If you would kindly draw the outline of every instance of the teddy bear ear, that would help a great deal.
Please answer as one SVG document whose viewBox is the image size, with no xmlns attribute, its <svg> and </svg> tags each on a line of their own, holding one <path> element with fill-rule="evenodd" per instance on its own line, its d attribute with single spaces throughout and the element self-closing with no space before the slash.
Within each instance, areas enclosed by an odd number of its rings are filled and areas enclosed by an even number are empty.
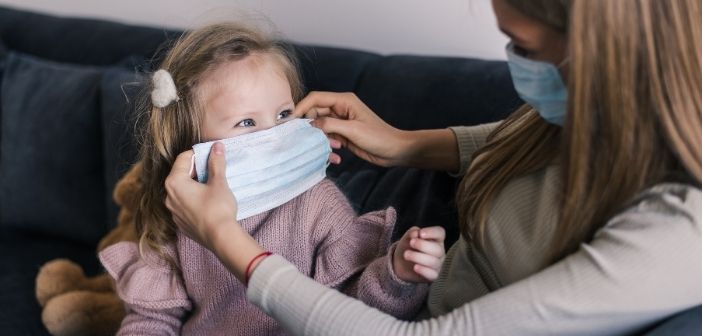
<svg viewBox="0 0 702 336">
<path fill-rule="evenodd" d="M 114 189 L 113 198 L 118 205 L 130 209 L 135 209 L 138 203 L 142 188 L 140 183 L 141 171 L 141 161 L 132 166 L 130 170 L 118 181 Z"/>
</svg>

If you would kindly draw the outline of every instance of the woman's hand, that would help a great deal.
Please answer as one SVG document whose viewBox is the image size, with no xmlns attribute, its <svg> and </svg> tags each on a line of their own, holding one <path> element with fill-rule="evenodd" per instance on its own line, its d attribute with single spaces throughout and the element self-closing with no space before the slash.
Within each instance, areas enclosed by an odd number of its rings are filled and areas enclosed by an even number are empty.
<svg viewBox="0 0 702 336">
<path fill-rule="evenodd" d="M 393 255 L 393 268 L 396 275 L 401 279 L 408 282 L 431 282 L 437 279 L 442 265 L 445 254 L 444 248 L 445 230 L 439 226 L 424 228 L 413 227 L 408 230 L 399 241 Z"/>
<path fill-rule="evenodd" d="M 167 193 L 165 204 L 172 214 L 175 224 L 190 237 L 209 249 L 213 248 L 213 238 L 218 236 L 217 232 L 224 226 L 238 225 L 233 222 L 237 214 L 237 204 L 234 196 L 228 186 L 224 174 L 224 157 L 222 144 L 216 143 L 212 148 L 208 163 L 208 182 L 204 184 L 196 182 L 191 175 L 193 151 L 187 151 L 180 154 L 176 159 L 169 175 L 164 182 Z"/>
<path fill-rule="evenodd" d="M 456 138 L 452 131 L 448 129 L 405 131 L 392 127 L 375 114 L 354 93 L 313 92 L 297 104 L 294 115 L 298 117 L 306 117 L 315 119 L 313 125 L 321 129 L 328 135 L 332 149 L 338 149 L 344 146 L 357 156 L 369 162 L 384 167 L 403 166 L 456 172 L 460 166 L 459 156 Z M 339 164 L 341 157 L 333 152 L 330 156 L 330 163 Z"/>
<path fill-rule="evenodd" d="M 312 123 L 329 135 L 332 147 L 337 149 L 341 147 L 347 148 L 358 157 L 375 164 L 385 167 L 403 165 L 408 145 L 408 134 L 391 126 L 382 120 L 359 99 L 352 93 L 312 92 L 296 105 L 295 116 L 317 119 Z M 336 154 L 329 159 L 333 163 L 340 164 L 340 157 Z"/>
<path fill-rule="evenodd" d="M 180 154 L 176 159 L 170 173 L 165 182 L 165 186 L 167 193 L 165 204 L 172 214 L 174 222 L 188 236 L 216 254 L 225 266 L 240 280 L 244 280 L 246 267 L 251 260 L 263 250 L 249 234 L 241 228 L 236 220 L 237 206 L 235 198 L 228 186 L 225 176 L 225 161 L 223 145 L 216 142 L 212 147 L 208 161 L 208 180 L 205 185 L 194 180 L 191 173 L 193 151 L 187 151 Z"/>
</svg>

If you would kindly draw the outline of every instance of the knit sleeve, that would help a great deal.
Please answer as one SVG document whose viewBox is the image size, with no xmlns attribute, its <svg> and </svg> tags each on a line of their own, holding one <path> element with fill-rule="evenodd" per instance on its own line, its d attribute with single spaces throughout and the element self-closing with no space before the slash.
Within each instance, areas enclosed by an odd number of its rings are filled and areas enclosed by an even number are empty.
<svg viewBox="0 0 702 336">
<path fill-rule="evenodd" d="M 459 171 L 452 176 L 461 176 L 465 174 L 470 164 L 473 153 L 485 145 L 488 136 L 501 122 L 495 122 L 493 123 L 471 126 L 457 126 L 448 128 L 454 132 L 457 140 L 459 152 L 460 166 Z"/>
<path fill-rule="evenodd" d="M 693 194 L 685 192 L 647 195 L 640 203 L 614 218 L 588 243 L 583 243 L 578 251 L 545 269 L 522 280 L 469 302 L 447 314 L 418 322 L 404 322 L 322 286 L 303 275 L 280 256 L 266 258 L 253 273 L 247 293 L 249 300 L 278 321 L 292 334 L 297 335 L 498 335 L 557 335 L 620 335 L 636 333 L 673 314 L 702 304 L 702 270 L 699 266 L 699 257 L 702 253 L 702 190 Z"/>
<path fill-rule="evenodd" d="M 390 245 L 391 236 L 397 215 L 393 208 L 368 213 L 361 216 L 355 216 L 353 212 L 343 210 L 348 207 L 346 199 L 338 188 L 334 187 L 325 192 L 329 209 L 324 210 L 320 226 L 330 228 L 319 245 L 315 264 L 314 279 L 320 283 L 339 290 L 385 312 L 400 318 L 408 319 L 416 315 L 425 300 L 429 285 L 405 282 L 397 277 L 392 266 L 392 257 L 396 244 Z"/>
<path fill-rule="evenodd" d="M 159 258 L 152 253 L 148 253 L 146 259 L 140 256 L 137 244 L 132 242 L 121 242 L 104 249 L 99 255 L 100 261 L 114 280 L 117 293 L 126 306 L 127 312 L 117 335 L 179 335 L 182 323 L 182 319 L 191 308 L 191 304 L 180 276 L 164 260 Z M 174 248 L 167 248 L 166 252 L 171 256 L 175 256 Z"/>
</svg>

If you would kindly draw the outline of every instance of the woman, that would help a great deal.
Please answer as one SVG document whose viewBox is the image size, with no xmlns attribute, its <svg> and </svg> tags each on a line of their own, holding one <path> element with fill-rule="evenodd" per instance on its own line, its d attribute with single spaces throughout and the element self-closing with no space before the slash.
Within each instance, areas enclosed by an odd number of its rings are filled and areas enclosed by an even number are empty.
<svg viewBox="0 0 702 336">
<path fill-rule="evenodd" d="M 166 203 L 180 227 L 213 251 L 239 280 L 251 275 L 247 294 L 250 301 L 281 322 L 293 334 L 331 335 L 576 334 L 626 334 L 636 332 L 672 314 L 702 303 L 702 140 L 702 3 L 696 0 L 572 0 L 492 0 L 499 27 L 512 39 L 507 54 L 516 90 L 528 104 L 498 125 L 406 132 L 389 127 L 352 94 L 314 93 L 297 105 L 296 113 L 317 117 L 317 126 L 329 133 L 335 147 L 345 146 L 364 159 L 385 166 L 409 166 L 465 173 L 457 195 L 462 238 L 449 250 L 438 281 L 432 285 L 423 322 L 401 322 L 311 281 L 279 256 L 256 258 L 263 250 L 235 223 L 235 201 L 222 178 L 224 167 L 221 146 L 214 147 L 211 157 L 212 181 L 207 185 L 196 184 L 188 175 L 191 153 L 182 153 L 166 182 L 168 193 Z"/>
</svg>

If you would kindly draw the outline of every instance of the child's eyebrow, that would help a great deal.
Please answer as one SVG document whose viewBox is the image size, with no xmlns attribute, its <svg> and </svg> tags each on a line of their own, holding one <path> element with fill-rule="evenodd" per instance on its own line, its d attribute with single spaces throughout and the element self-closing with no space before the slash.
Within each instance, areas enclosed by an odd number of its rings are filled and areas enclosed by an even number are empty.
<svg viewBox="0 0 702 336">
<path fill-rule="evenodd" d="M 255 113 L 254 112 L 244 113 L 237 113 L 237 111 L 234 111 L 234 113 L 221 113 L 221 117 L 219 118 L 219 122 L 225 122 L 229 120 L 230 119 L 235 119 L 246 118 L 246 117 L 251 115 L 255 115 Z"/>
<path fill-rule="evenodd" d="M 219 117 L 219 122 L 224 122 L 234 117 L 238 119 L 240 118 L 244 118 L 252 116 L 254 116 L 260 113 L 259 111 L 253 110 L 254 111 L 249 111 L 245 113 L 236 113 L 236 111 L 232 111 L 234 112 L 229 114 L 224 113 L 222 117 L 220 119 Z M 288 105 L 292 105 L 294 101 L 290 100 L 287 100 L 283 103 L 278 105 L 278 107 L 274 113 L 278 113 L 280 109 Z"/>
<path fill-rule="evenodd" d="M 288 105 L 292 105 L 293 103 L 293 101 L 291 100 L 286 100 L 285 102 L 279 105 L 278 110 L 279 110 L 285 106 Z"/>
</svg>

